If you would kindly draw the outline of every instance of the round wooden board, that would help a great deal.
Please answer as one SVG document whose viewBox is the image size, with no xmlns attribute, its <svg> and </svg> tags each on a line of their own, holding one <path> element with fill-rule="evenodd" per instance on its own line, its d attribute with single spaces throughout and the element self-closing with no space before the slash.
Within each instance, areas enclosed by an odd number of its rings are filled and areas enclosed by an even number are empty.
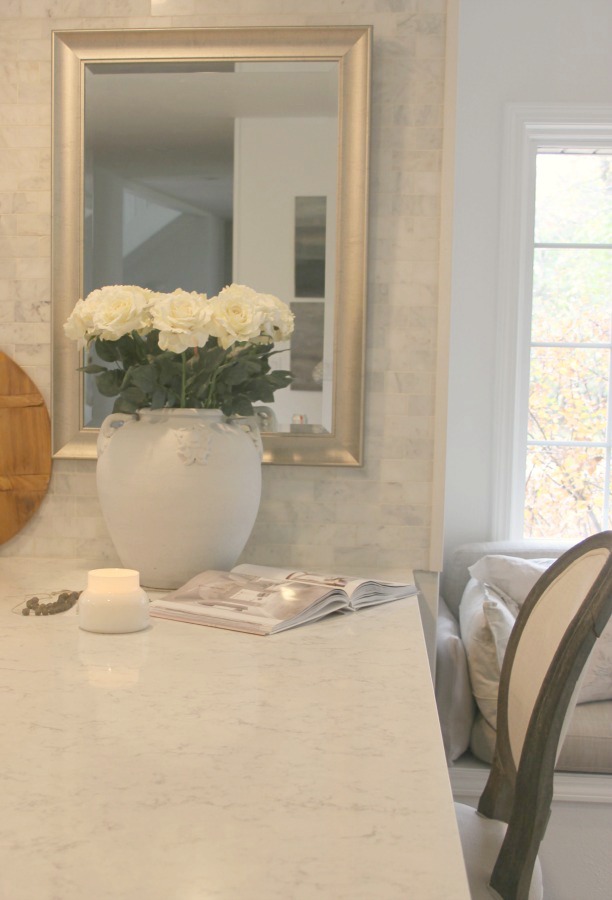
<svg viewBox="0 0 612 900">
<path fill-rule="evenodd" d="M 5 543 L 21 530 L 37 510 L 47 491 L 51 473 L 51 432 L 49 415 L 42 396 L 27 374 L 5 354 L 0 351 L 0 544 Z"/>
</svg>

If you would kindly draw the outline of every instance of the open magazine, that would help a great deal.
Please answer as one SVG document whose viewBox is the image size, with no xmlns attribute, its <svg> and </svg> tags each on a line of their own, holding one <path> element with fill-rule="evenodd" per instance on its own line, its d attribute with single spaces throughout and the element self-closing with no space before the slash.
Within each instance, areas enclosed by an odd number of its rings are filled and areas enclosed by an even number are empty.
<svg viewBox="0 0 612 900">
<path fill-rule="evenodd" d="M 367 580 L 342 576 L 317 574 L 265 566 L 242 564 L 227 572 L 212 570 L 206 571 L 189 580 L 186 584 L 163 598 L 154 600 L 149 607 L 153 616 L 265 635 L 274 633 L 322 618 L 336 612 L 346 612 L 407 597 L 417 593 L 416 585 Z"/>
</svg>

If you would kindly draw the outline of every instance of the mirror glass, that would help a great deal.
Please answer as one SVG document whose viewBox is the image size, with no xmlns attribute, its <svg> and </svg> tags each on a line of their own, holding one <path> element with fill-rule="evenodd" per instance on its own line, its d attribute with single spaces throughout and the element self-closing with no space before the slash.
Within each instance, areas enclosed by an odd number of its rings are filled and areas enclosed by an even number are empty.
<svg viewBox="0 0 612 900">
<path fill-rule="evenodd" d="M 96 432 L 114 402 L 98 393 L 92 376 L 77 375 L 77 424 L 72 409 L 60 411 L 73 391 L 61 381 L 74 357 L 62 335 L 63 323 L 77 299 L 107 284 L 134 284 L 168 293 L 177 288 L 214 295 L 233 281 L 279 297 L 289 304 L 295 317 L 295 333 L 272 360 L 280 369 L 290 369 L 296 378 L 263 410 L 265 462 L 359 465 L 361 449 L 362 375 L 369 52 L 369 29 L 182 29 L 171 32 L 57 32 L 54 36 L 54 233 L 53 250 L 54 374 L 54 447 L 56 455 L 95 456 Z M 248 57 L 235 46 L 248 38 Z M 74 166 L 68 173 L 66 151 Z"/>
<path fill-rule="evenodd" d="M 334 266 L 338 128 L 338 62 L 280 62 L 123 65 L 86 64 L 84 72 L 84 172 L 83 271 L 84 293 L 109 284 L 132 284 L 167 293 L 179 287 L 213 296 L 232 281 L 278 296 L 290 304 L 297 323 L 294 336 L 272 359 L 272 364 L 298 374 L 292 385 L 275 394 L 271 430 L 287 432 L 296 424 L 331 433 L 331 395 L 333 364 Z M 85 427 L 99 427 L 115 401 L 98 393 L 93 376 L 85 376 L 83 419 Z"/>
</svg>

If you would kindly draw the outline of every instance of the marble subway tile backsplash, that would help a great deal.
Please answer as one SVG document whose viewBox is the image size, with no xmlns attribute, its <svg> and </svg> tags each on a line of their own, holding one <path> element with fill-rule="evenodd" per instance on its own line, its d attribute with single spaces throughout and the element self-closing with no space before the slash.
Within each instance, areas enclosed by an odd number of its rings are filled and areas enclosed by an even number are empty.
<svg viewBox="0 0 612 900">
<path fill-rule="evenodd" d="M 445 39 L 445 0 L 294 0 L 2 0 L 0 14 L 0 348 L 23 366 L 50 404 L 51 68 L 51 31 L 57 29 L 263 25 L 374 25 L 372 104 L 369 272 L 364 466 L 359 469 L 265 466 L 260 514 L 242 558 L 255 562 L 369 573 L 428 567 L 431 521 L 439 234 L 439 211 Z M 94 461 L 55 460 L 50 489 L 38 513 L 19 534 L 0 548 L 0 555 L 98 558 L 112 564 L 118 562 L 100 512 L 96 494 Z"/>
</svg>

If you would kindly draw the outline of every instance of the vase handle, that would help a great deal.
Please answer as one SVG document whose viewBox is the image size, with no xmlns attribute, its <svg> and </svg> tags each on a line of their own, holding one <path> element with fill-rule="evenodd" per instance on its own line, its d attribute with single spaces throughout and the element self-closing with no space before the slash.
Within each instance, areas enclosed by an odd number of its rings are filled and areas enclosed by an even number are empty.
<svg viewBox="0 0 612 900">
<path fill-rule="evenodd" d="M 133 414 L 115 413 L 107 416 L 101 424 L 97 441 L 97 448 L 98 458 L 103 454 L 116 431 L 126 423 L 131 420 L 135 420 L 139 417 Z"/>
<path fill-rule="evenodd" d="M 278 424 L 276 415 L 270 407 L 262 405 L 252 407 L 260 431 L 269 432 L 274 432 L 278 431 Z"/>
</svg>

